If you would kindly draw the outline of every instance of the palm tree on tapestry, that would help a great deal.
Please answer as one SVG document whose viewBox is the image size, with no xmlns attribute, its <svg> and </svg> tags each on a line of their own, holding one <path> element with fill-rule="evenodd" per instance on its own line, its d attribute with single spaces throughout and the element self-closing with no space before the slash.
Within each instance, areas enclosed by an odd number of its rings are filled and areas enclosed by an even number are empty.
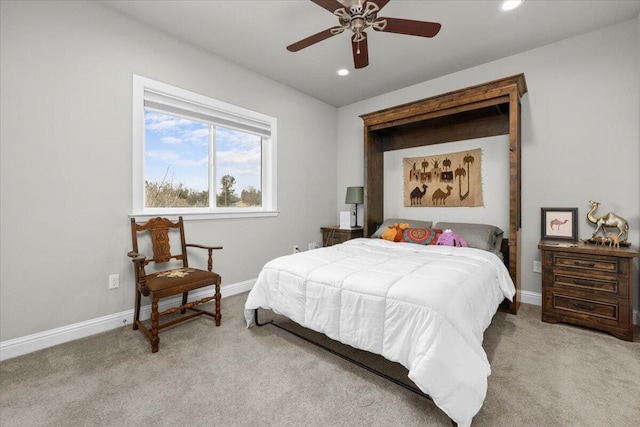
<svg viewBox="0 0 640 427">
<path fill-rule="evenodd" d="M 463 162 L 467 167 L 466 171 L 461 165 L 455 170 L 455 177 L 458 178 L 459 185 L 459 189 L 460 201 L 465 200 L 469 196 L 470 188 L 470 165 L 474 163 L 475 158 L 471 155 L 468 154 L 463 158 Z M 467 188 L 466 193 L 462 194 L 462 180 L 465 175 L 467 176 Z"/>
</svg>

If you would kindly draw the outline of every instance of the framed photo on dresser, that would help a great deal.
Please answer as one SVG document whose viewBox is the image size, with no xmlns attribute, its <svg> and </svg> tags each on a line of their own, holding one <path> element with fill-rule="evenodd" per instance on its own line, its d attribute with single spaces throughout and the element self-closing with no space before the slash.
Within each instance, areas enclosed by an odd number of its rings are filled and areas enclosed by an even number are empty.
<svg viewBox="0 0 640 427">
<path fill-rule="evenodd" d="M 578 240 L 578 233 L 577 214 L 578 208 L 541 208 L 541 239 L 546 240 L 561 240 L 574 242 Z"/>
</svg>

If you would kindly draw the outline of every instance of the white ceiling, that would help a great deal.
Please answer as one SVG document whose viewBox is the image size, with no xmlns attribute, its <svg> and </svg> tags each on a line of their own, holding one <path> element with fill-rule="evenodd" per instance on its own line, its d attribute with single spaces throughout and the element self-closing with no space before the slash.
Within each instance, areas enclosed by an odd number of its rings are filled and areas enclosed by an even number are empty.
<svg viewBox="0 0 640 427">
<path fill-rule="evenodd" d="M 309 0 L 145 0 L 103 0 L 103 4 L 217 55 L 334 106 L 338 107 L 534 48 L 637 17 L 640 12 L 640 0 L 526 0 L 520 8 L 510 12 L 499 11 L 500 0 L 450 0 L 428 1 L 392 0 L 377 15 L 442 23 L 441 32 L 432 39 L 368 30 L 369 67 L 354 71 L 349 32 L 340 34 L 295 53 L 286 50 L 286 46 L 325 29 L 338 25 L 337 17 Z M 338 77 L 336 71 L 342 67 L 352 71 L 347 77 Z"/>
</svg>

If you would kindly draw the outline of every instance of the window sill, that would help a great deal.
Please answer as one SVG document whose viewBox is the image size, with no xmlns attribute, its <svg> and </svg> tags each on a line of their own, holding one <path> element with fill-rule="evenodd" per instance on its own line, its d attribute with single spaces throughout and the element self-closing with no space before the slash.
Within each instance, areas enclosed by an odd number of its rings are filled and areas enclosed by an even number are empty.
<svg viewBox="0 0 640 427">
<path fill-rule="evenodd" d="M 177 220 L 179 216 L 182 216 L 184 221 L 201 220 L 237 219 L 248 218 L 255 218 L 274 217 L 278 215 L 280 211 L 253 211 L 251 212 L 180 212 L 150 213 L 136 213 L 129 214 L 129 218 L 136 218 L 136 221 L 145 221 L 157 217 L 165 217 L 173 220 Z"/>
</svg>

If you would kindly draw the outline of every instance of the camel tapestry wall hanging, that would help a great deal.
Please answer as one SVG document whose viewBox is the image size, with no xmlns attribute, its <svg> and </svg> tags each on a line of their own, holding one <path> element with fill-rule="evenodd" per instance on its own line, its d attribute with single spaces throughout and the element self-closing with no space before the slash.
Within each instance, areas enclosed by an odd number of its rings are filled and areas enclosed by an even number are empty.
<svg viewBox="0 0 640 427">
<path fill-rule="evenodd" d="M 481 148 L 454 153 L 408 158 L 403 158 L 404 188 L 404 206 L 419 207 L 466 207 L 483 206 L 481 166 Z"/>
</svg>

